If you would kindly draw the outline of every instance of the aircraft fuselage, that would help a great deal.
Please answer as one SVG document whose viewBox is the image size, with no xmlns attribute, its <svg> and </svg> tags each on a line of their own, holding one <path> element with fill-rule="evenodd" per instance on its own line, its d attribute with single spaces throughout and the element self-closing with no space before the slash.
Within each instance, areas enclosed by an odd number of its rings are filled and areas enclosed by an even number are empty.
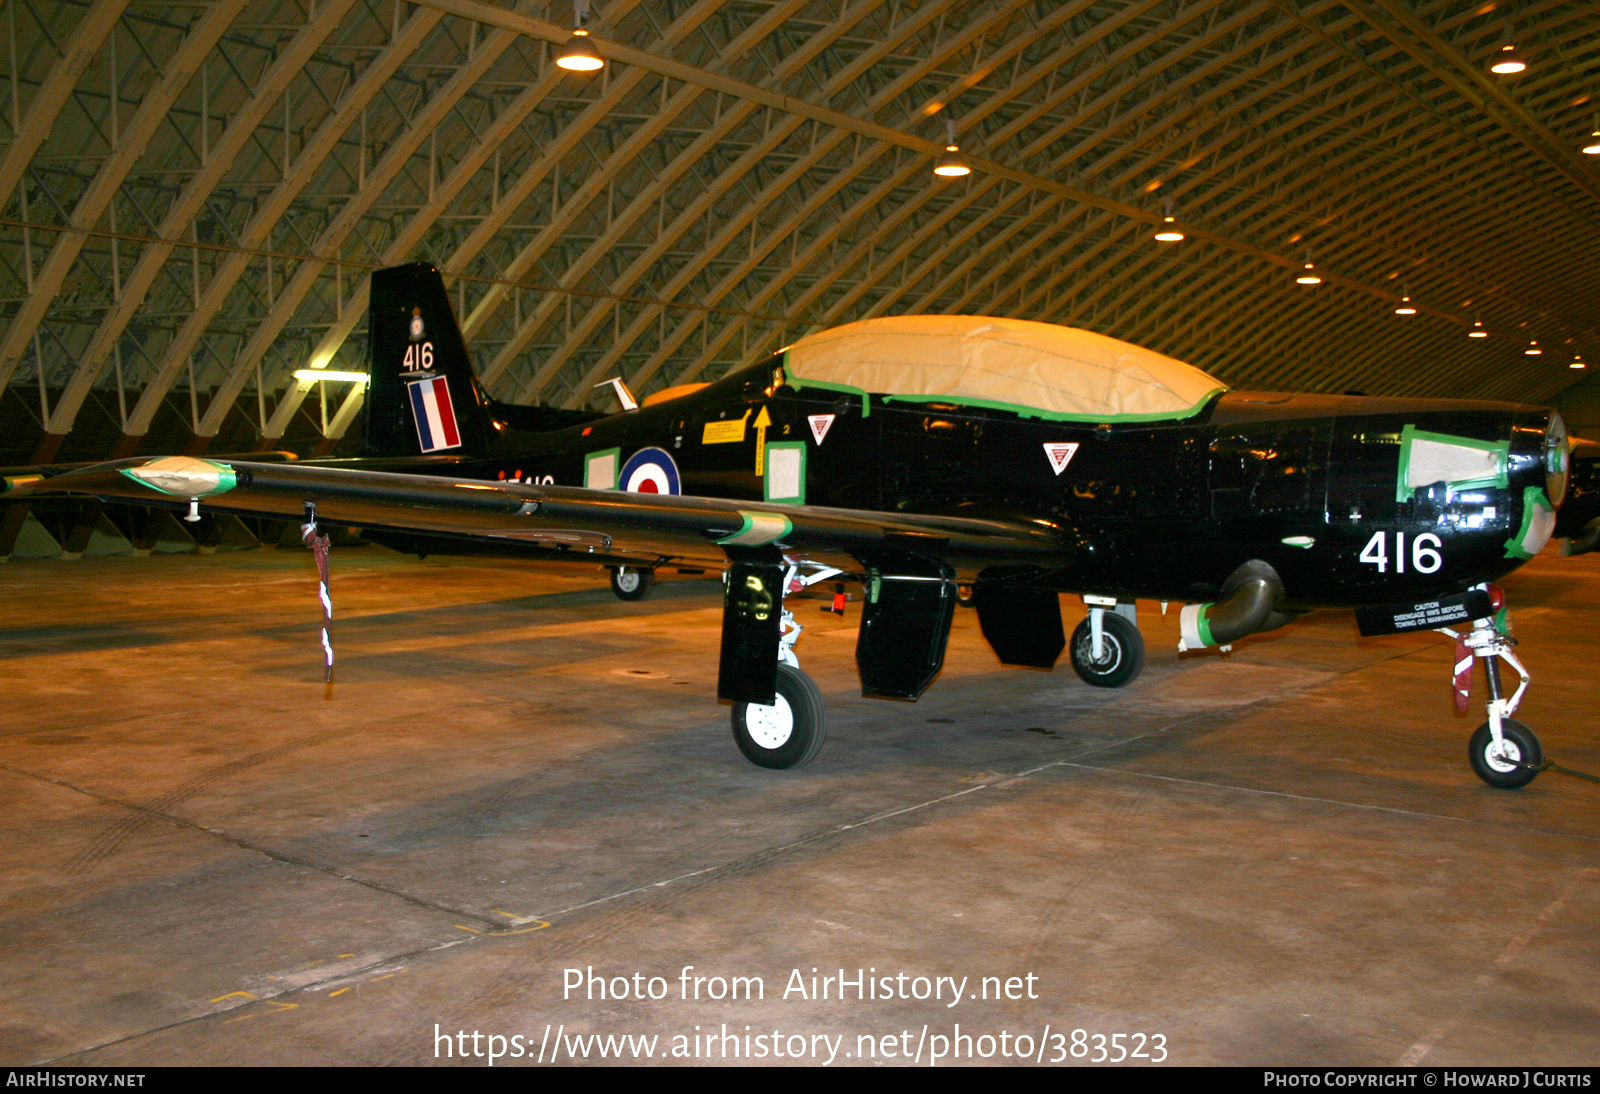
<svg viewBox="0 0 1600 1094">
<path fill-rule="evenodd" d="M 389 468 L 562 486 L 594 486 L 671 493 L 882 511 L 1028 520 L 1057 527 L 1063 540 L 1061 566 L 1040 579 L 1062 591 L 1185 601 L 1213 598 L 1229 573 L 1248 558 L 1266 561 L 1282 576 L 1290 608 L 1418 600 L 1498 578 L 1523 560 L 1508 544 L 1523 526 L 1527 490 L 1545 490 L 1549 409 L 1503 403 L 1227 392 L 1189 420 L 1099 423 L 1040 420 L 1006 410 L 879 397 L 790 385 L 778 356 L 677 398 L 549 432 L 522 432 L 498 420 L 488 432 L 488 458 L 427 457 L 395 461 Z M 1503 481 L 1456 488 L 1440 482 L 1403 491 L 1402 440 L 1408 430 L 1504 446 Z M 496 406 L 475 392 L 492 421 Z"/>
</svg>

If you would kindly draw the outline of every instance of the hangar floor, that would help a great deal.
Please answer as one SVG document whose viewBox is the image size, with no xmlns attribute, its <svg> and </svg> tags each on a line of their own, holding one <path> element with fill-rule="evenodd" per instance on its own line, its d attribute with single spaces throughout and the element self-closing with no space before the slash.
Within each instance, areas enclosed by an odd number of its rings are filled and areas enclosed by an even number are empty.
<svg viewBox="0 0 1600 1094">
<path fill-rule="evenodd" d="M 967 612 L 959 612 L 944 677 L 918 705 L 867 702 L 854 691 L 853 614 L 840 621 L 803 600 L 801 656 L 830 701 L 830 740 L 816 764 L 793 774 L 760 771 L 739 758 L 714 693 L 718 585 L 669 581 L 644 603 L 617 603 L 593 570 L 557 572 L 517 562 L 401 557 L 374 547 L 334 550 L 338 684 L 323 692 L 309 554 L 297 551 L 20 563 L 0 567 L 0 652 L 10 669 L 0 751 L 0 1061 L 83 1064 L 410 1063 L 521 1045 L 523 1062 L 611 1050 L 589 1033 L 658 1036 L 652 1058 L 780 1051 L 897 1063 L 945 1052 L 1010 1054 L 1075 1064 L 1131 1048 L 1181 1064 L 1591 1064 L 1600 1058 L 1600 786 L 1548 773 L 1521 793 L 1489 790 L 1466 767 L 1465 738 L 1481 716 L 1453 717 L 1446 689 L 1450 649 L 1434 635 L 1359 641 L 1348 614 L 1323 613 L 1222 655 L 1174 655 L 1177 617 L 1140 605 L 1151 654 L 1145 674 L 1123 693 L 1095 691 L 1071 675 L 1000 670 Z M 1536 676 L 1523 714 L 1560 764 L 1600 771 L 1600 557 L 1563 560 L 1548 552 L 1509 581 L 1524 658 Z M 565 969 L 589 969 L 664 999 L 564 998 Z M 894 999 L 837 999 L 837 970 L 889 978 Z M 898 999 L 943 977 L 969 978 L 962 999 Z M 732 976 L 761 977 L 763 999 L 708 999 Z"/>
</svg>

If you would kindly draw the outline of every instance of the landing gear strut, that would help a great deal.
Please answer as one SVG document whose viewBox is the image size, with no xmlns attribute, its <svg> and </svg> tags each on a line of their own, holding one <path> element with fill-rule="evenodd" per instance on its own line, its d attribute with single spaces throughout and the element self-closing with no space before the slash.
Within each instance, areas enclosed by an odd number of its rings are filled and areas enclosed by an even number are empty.
<svg viewBox="0 0 1600 1094">
<path fill-rule="evenodd" d="M 757 766 L 780 770 L 800 767 L 812 761 L 822 746 L 826 733 L 826 711 L 822 694 L 810 677 L 800 669 L 794 647 L 803 629 L 789 609 L 783 607 L 780 624 L 775 702 L 771 705 L 744 702 L 733 704 L 732 727 L 736 744 L 745 757 Z M 807 562 L 789 562 L 782 586 L 784 596 L 841 573 L 840 569 Z"/>
<path fill-rule="evenodd" d="M 1488 720 L 1477 728 L 1469 742 L 1469 759 L 1476 774 L 1489 785 L 1505 789 L 1521 788 L 1533 780 L 1545 764 L 1541 744 L 1531 729 L 1512 718 L 1529 685 L 1531 676 L 1511 650 L 1516 640 L 1502 627 L 1500 615 L 1474 621 L 1473 630 L 1464 634 L 1448 628 L 1438 628 L 1457 642 L 1456 682 L 1458 701 L 1464 703 L 1470 684 L 1472 658 L 1483 660 L 1488 694 L 1486 706 Z M 1504 698 L 1498 661 L 1503 660 L 1519 674 L 1520 682 L 1510 698 Z M 1498 613 L 1504 598 L 1497 587 L 1490 586 L 1491 603 Z"/>
</svg>

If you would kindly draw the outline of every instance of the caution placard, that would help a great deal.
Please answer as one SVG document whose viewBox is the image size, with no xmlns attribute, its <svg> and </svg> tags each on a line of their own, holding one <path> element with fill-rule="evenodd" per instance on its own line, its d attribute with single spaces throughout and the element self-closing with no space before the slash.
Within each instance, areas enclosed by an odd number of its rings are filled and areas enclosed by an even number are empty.
<svg viewBox="0 0 1600 1094">
<path fill-rule="evenodd" d="M 704 425 L 701 444 L 738 443 L 745 439 L 747 423 L 751 412 L 747 410 L 741 419 L 712 422 L 708 422 Z"/>
<path fill-rule="evenodd" d="M 1465 623 L 1492 616 L 1494 612 L 1488 594 L 1481 590 L 1471 590 L 1465 593 L 1417 603 L 1382 606 L 1358 609 L 1356 613 L 1359 633 L 1364 636 L 1376 636 L 1425 630 Z"/>
</svg>

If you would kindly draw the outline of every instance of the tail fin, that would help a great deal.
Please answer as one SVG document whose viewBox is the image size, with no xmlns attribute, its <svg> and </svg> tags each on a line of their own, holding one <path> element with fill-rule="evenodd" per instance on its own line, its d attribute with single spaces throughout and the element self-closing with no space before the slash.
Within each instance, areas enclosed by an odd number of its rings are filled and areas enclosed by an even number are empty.
<svg viewBox="0 0 1600 1094">
<path fill-rule="evenodd" d="M 369 319 L 369 380 L 366 433 L 361 454 L 368 456 L 457 455 L 480 457 L 489 455 L 491 402 L 477 382 L 439 270 L 426 262 L 378 270 L 372 274 Z"/>
</svg>

